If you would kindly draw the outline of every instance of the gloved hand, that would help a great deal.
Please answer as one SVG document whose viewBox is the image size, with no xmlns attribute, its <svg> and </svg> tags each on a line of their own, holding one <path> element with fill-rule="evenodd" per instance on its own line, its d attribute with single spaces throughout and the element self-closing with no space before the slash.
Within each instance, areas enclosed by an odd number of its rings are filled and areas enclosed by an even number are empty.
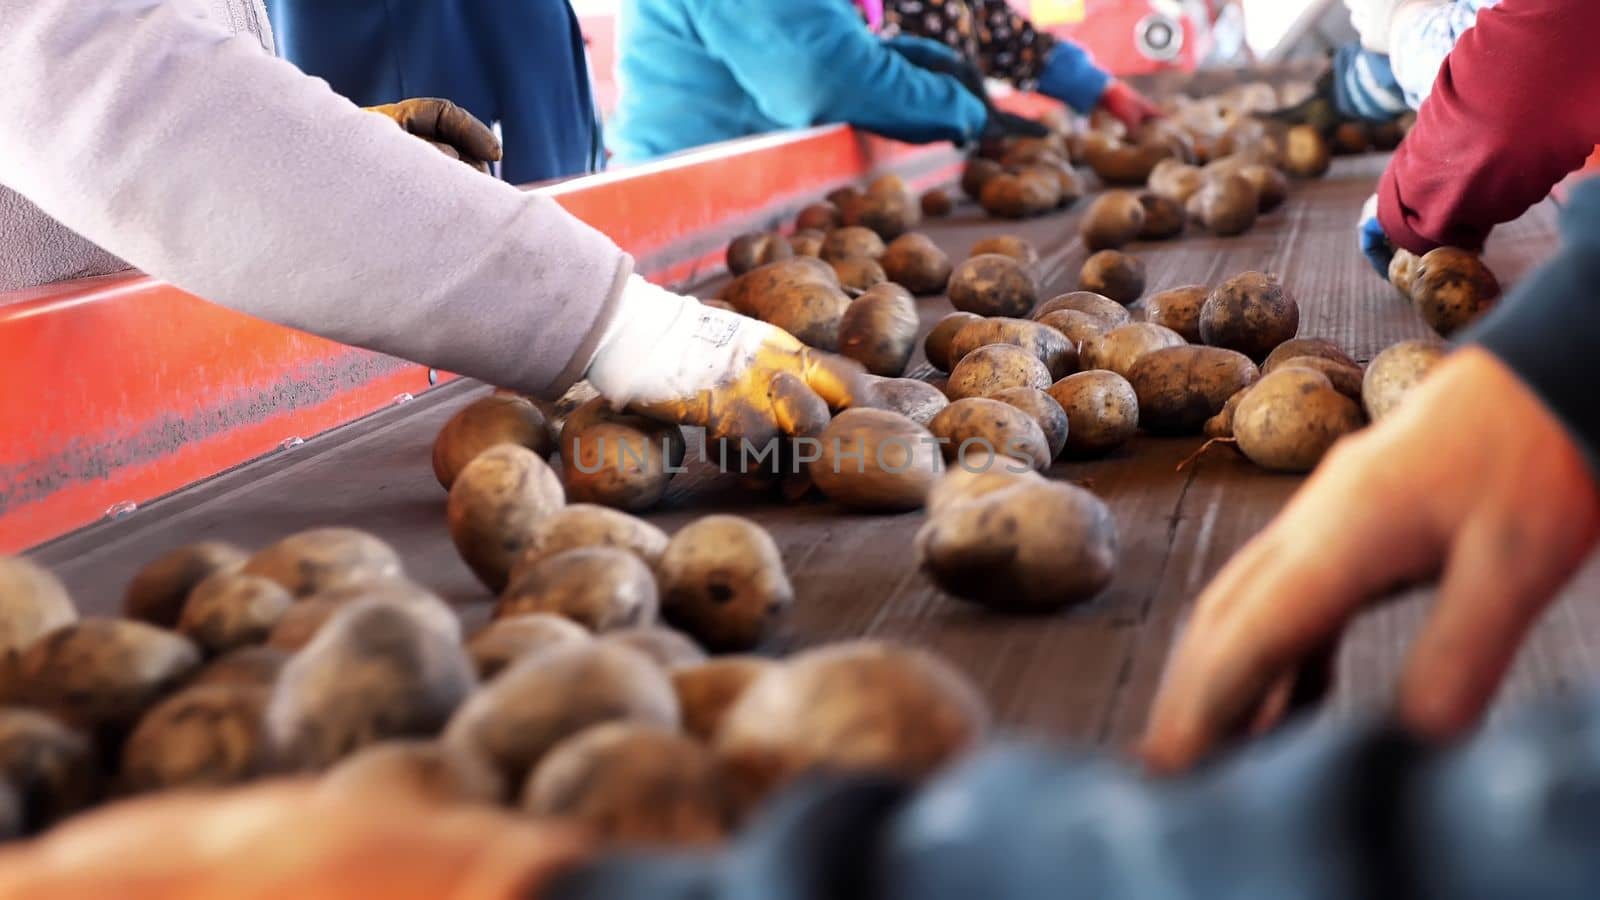
<svg viewBox="0 0 1600 900">
<path fill-rule="evenodd" d="M 1146 121 L 1162 117 L 1159 109 L 1139 92 L 1120 80 L 1112 80 L 1102 95 L 1099 105 L 1114 117 L 1121 121 L 1131 132 Z"/>
<path fill-rule="evenodd" d="M 1346 44 L 1333 53 L 1329 66 L 1317 80 L 1311 96 L 1295 105 L 1264 113 L 1259 116 L 1291 124 L 1308 124 L 1330 135 L 1343 120 L 1355 120 L 1374 123 L 1389 122 L 1407 111 L 1404 93 L 1390 67 L 1386 56 L 1368 51 L 1355 44 Z"/>
<path fill-rule="evenodd" d="M 903 35 L 885 40 L 886 45 L 920 68 L 954 77 L 970 93 L 984 103 L 988 116 L 981 138 L 985 140 L 1009 137 L 1047 137 L 1050 130 L 1041 123 L 996 108 L 987 92 L 982 73 L 957 51 L 942 43 L 915 36 Z"/>
<path fill-rule="evenodd" d="M 1363 47 L 1374 52 L 1385 54 L 1389 53 L 1389 30 L 1398 10 L 1407 0 L 1343 0 L 1350 13 L 1351 23 L 1357 32 Z"/>
<path fill-rule="evenodd" d="M 1360 250 L 1381 278 L 1388 279 L 1389 265 L 1394 255 L 1394 248 L 1387 237 L 1378 218 L 1378 195 L 1372 194 L 1363 206 L 1358 227 L 1358 238 Z"/>
<path fill-rule="evenodd" d="M 708 439 L 742 438 L 758 448 L 780 435 L 815 437 L 829 420 L 829 408 L 845 409 L 872 396 L 862 366 L 849 360 L 810 348 L 775 326 L 684 297 L 658 287 L 636 275 L 630 277 L 612 325 L 586 372 L 589 382 L 612 403 L 664 421 L 706 428 Z"/>
<path fill-rule="evenodd" d="M 413 98 L 396 103 L 370 107 L 368 111 L 381 114 L 393 120 L 405 131 L 428 142 L 448 156 L 458 159 L 484 172 L 489 172 L 489 162 L 501 160 L 502 146 L 493 131 L 469 112 L 449 100 L 433 98 Z"/>
</svg>

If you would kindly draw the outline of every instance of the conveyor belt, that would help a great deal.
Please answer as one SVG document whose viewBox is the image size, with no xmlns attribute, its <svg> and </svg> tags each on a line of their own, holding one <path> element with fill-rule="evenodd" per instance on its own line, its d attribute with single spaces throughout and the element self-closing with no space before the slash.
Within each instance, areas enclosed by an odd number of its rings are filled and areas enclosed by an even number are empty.
<svg viewBox="0 0 1600 900">
<path fill-rule="evenodd" d="M 1114 585 L 1096 604 L 1047 618 L 1007 618 L 983 613 L 938 595 L 913 568 L 912 539 L 922 515 L 872 516 L 846 513 L 823 501 L 785 506 L 703 466 L 678 477 L 664 507 L 648 516 L 669 530 L 707 511 L 735 511 L 766 524 L 781 547 L 799 598 L 772 650 L 865 635 L 897 638 L 937 649 L 969 673 L 985 690 L 1002 722 L 1020 729 L 1099 742 L 1121 742 L 1138 733 L 1166 653 L 1194 593 L 1228 556 L 1268 520 L 1298 484 L 1298 479 L 1265 473 L 1221 451 L 1180 473 L 1174 467 L 1197 446 L 1198 440 L 1141 438 L 1109 460 L 1058 464 L 1050 474 L 1087 483 L 1112 506 L 1121 534 L 1121 563 Z M 413 576 L 457 603 L 470 626 L 484 619 L 489 599 L 457 558 L 444 529 L 444 497 L 429 469 L 430 442 L 448 415 L 484 388 L 458 383 L 181 492 L 122 519 L 85 530 L 40 549 L 34 555 L 62 575 L 86 612 L 114 612 L 124 584 L 138 566 L 174 545 L 210 537 L 256 547 L 297 529 L 336 523 L 369 529 L 395 544 Z M 1277 271 L 1301 301 L 1303 335 L 1330 337 L 1364 360 L 1393 341 L 1427 334 L 1426 326 L 1357 256 L 1353 225 L 1385 158 L 1373 156 L 1338 161 L 1327 180 L 1297 184 L 1288 204 L 1237 239 L 1200 237 L 1133 248 L 1148 265 L 1150 290 L 1210 281 L 1252 268 Z M 1407 641 L 1427 605 L 1421 592 L 1365 617 L 1345 646 L 1333 709 L 1343 712 L 1386 702 Z M 1600 607 L 1577 601 L 1600 588 L 1592 570 L 1537 630 L 1507 694 L 1550 691 L 1582 677 L 1593 667 L 1590 641 L 1600 641 Z M 1044 297 L 1071 289 L 1085 252 L 1074 235 L 1082 204 L 1067 214 L 1010 226 L 987 220 L 971 206 L 928 230 L 953 255 L 962 255 L 976 239 L 1010 229 L 1036 242 L 1044 253 Z M 1548 204 L 1496 233 L 1488 262 L 1508 283 L 1548 253 L 1554 242 L 1554 215 Z M 922 301 L 925 328 L 950 309 L 942 298 Z"/>
</svg>

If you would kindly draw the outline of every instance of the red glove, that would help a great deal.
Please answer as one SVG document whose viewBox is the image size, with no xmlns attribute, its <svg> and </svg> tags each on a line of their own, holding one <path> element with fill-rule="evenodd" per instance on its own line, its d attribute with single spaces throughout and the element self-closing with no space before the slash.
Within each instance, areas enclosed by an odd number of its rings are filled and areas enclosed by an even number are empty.
<svg viewBox="0 0 1600 900">
<path fill-rule="evenodd" d="M 1099 105 L 1110 114 L 1122 122 L 1131 132 L 1146 121 L 1161 117 L 1160 111 L 1144 96 L 1120 80 L 1112 80 L 1102 95 Z"/>
</svg>

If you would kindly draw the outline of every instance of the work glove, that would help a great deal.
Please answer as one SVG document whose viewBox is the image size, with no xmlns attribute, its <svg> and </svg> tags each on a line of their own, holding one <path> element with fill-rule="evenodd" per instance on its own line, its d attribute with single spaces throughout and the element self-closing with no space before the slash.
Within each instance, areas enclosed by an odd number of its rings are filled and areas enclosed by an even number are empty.
<svg viewBox="0 0 1600 900">
<path fill-rule="evenodd" d="M 502 146 L 493 131 L 469 112 L 449 100 L 434 98 L 414 98 L 391 104 L 368 107 L 368 111 L 381 114 L 396 122 L 403 130 L 429 143 L 449 157 L 460 160 L 484 172 L 488 172 L 490 163 L 502 159 Z"/>
<path fill-rule="evenodd" d="M 1014 137 L 1046 137 L 1050 133 L 1048 127 L 1036 121 L 998 109 L 989 97 L 982 73 L 957 51 L 942 43 L 916 36 L 902 35 L 884 41 L 885 45 L 900 54 L 917 67 L 955 78 L 970 93 L 984 104 L 988 115 L 980 140 Z"/>
<path fill-rule="evenodd" d="M 708 439 L 742 439 L 759 449 L 779 436 L 816 437 L 830 420 L 830 410 L 862 404 L 873 395 L 862 367 L 852 361 L 808 347 L 783 329 L 658 288 L 636 275 L 630 277 L 612 324 L 585 375 L 593 386 L 613 404 L 669 423 L 706 428 Z"/>
<path fill-rule="evenodd" d="M 1295 105 L 1264 113 L 1258 116 L 1292 125 L 1311 125 L 1326 135 L 1332 133 L 1342 121 L 1353 120 L 1374 123 L 1390 122 L 1408 110 L 1403 90 L 1391 70 L 1386 56 L 1365 50 L 1356 44 L 1346 44 L 1332 55 L 1329 66 L 1317 80 L 1312 95 Z"/>
<path fill-rule="evenodd" d="M 1112 80 L 1100 98 L 1099 106 L 1126 126 L 1131 132 L 1147 121 L 1162 117 L 1159 109 L 1139 92 L 1120 80 Z"/>
<path fill-rule="evenodd" d="M 1344 4 L 1349 11 L 1352 25 L 1357 32 L 1363 47 L 1374 52 L 1385 54 L 1389 52 L 1390 42 L 1389 35 L 1391 26 L 1399 9 L 1408 0 L 1344 0 Z"/>
<path fill-rule="evenodd" d="M 1360 250 L 1381 278 L 1388 279 L 1389 266 L 1395 251 L 1383 229 L 1378 217 L 1378 195 L 1372 194 L 1363 206 L 1358 227 L 1358 239 Z"/>
</svg>

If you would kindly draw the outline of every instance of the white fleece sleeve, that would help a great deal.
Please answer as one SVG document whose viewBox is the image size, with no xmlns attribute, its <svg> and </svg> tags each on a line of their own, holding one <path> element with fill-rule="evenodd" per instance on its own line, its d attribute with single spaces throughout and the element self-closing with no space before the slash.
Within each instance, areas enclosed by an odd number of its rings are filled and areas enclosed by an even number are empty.
<svg viewBox="0 0 1600 900">
<path fill-rule="evenodd" d="M 548 200 L 483 176 L 338 96 L 324 83 L 262 53 L 256 38 L 232 36 L 189 0 L 0 0 L 0 181 L 76 232 L 141 269 L 207 299 L 295 328 L 538 394 L 558 393 L 583 373 L 614 312 L 632 263 L 614 244 Z"/>
</svg>

